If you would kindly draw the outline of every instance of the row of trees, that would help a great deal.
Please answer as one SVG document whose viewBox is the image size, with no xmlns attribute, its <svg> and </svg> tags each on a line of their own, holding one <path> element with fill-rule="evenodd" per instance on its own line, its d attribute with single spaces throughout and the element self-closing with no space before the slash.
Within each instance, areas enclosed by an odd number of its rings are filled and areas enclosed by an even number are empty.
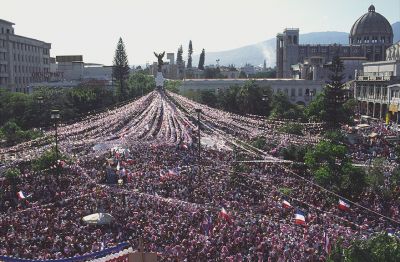
<svg viewBox="0 0 400 262">
<path fill-rule="evenodd" d="M 192 64 L 192 59 L 193 49 L 192 40 L 189 41 L 188 51 L 188 55 L 187 68 L 190 69 L 193 67 Z M 176 62 L 178 65 L 182 65 L 183 63 L 183 49 L 182 45 L 180 45 L 177 52 L 177 57 Z M 205 56 L 205 49 L 203 48 L 199 58 L 198 69 L 204 70 Z"/>
<path fill-rule="evenodd" d="M 51 125 L 50 112 L 51 109 L 59 109 L 63 121 L 70 121 L 88 113 L 93 111 L 111 107 L 117 103 L 126 101 L 151 92 L 155 87 L 155 82 L 153 77 L 140 72 L 136 72 L 128 75 L 127 79 L 123 81 L 123 93 L 120 88 L 112 89 L 106 86 L 89 86 L 83 85 L 72 88 L 41 88 L 36 90 L 31 94 L 17 93 L 8 91 L 0 88 L 0 140 L 5 140 L 8 145 L 17 143 L 37 137 L 41 133 L 37 131 L 23 131 L 34 128 L 45 127 Z"/>
<path fill-rule="evenodd" d="M 236 85 L 224 90 L 217 90 L 216 92 L 212 90 L 204 90 L 199 92 L 193 91 L 188 91 L 183 94 L 209 106 L 221 109 L 227 111 L 239 114 L 252 114 L 266 116 L 277 119 L 285 119 L 306 120 L 307 118 L 304 112 L 304 106 L 291 103 L 287 95 L 281 92 L 273 93 L 272 89 L 268 86 L 260 86 L 254 80 L 250 80 L 241 85 Z"/>
</svg>

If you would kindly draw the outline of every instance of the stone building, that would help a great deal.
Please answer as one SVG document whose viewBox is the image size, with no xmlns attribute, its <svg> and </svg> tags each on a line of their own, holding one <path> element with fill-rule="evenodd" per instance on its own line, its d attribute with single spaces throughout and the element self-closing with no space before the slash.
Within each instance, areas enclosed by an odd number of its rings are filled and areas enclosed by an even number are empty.
<svg viewBox="0 0 400 262">
<path fill-rule="evenodd" d="M 16 35 L 14 31 L 14 23 L 0 19 L 0 87 L 5 87 L 12 91 L 23 92 L 28 92 L 28 87 L 31 83 L 44 81 L 49 77 L 50 71 L 50 54 L 51 44 L 27 37 Z"/>
<path fill-rule="evenodd" d="M 358 107 L 361 114 L 383 119 L 388 115 L 388 118 L 398 121 L 398 112 L 400 109 L 400 41 L 386 50 L 386 61 L 368 62 L 363 64 L 363 70 L 357 72 L 357 76 L 354 86 L 354 96 L 358 103 Z"/>
<path fill-rule="evenodd" d="M 334 56 L 338 55 L 340 57 L 345 58 L 353 64 L 362 59 L 373 62 L 385 60 L 386 57 L 385 50 L 393 44 L 393 30 L 390 24 L 386 18 L 375 11 L 375 7 L 371 5 L 366 13 L 356 20 L 350 31 L 348 45 L 343 45 L 333 44 L 329 45 L 315 44 L 299 45 L 299 28 L 286 28 L 283 33 L 278 34 L 276 40 L 277 74 L 277 78 L 290 78 L 297 77 L 301 79 L 318 80 L 322 80 L 324 72 Z M 354 75 L 354 68 L 346 69 L 345 75 Z"/>
</svg>

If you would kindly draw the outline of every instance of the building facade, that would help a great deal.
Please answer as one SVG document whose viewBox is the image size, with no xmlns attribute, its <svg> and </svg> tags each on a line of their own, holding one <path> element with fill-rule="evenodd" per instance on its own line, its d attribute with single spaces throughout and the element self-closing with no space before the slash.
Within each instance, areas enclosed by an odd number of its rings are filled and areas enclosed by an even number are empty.
<svg viewBox="0 0 400 262">
<path fill-rule="evenodd" d="M 325 65 L 329 64 L 334 56 L 356 60 L 361 58 L 371 62 L 385 60 L 386 56 L 385 50 L 393 44 L 393 30 L 390 24 L 386 18 L 375 11 L 375 7 L 372 5 L 368 8 L 368 12 L 361 16 L 353 25 L 350 31 L 348 45 L 337 45 L 339 44 L 323 45 L 319 44 L 313 45 L 299 45 L 299 28 L 286 28 L 283 33 L 278 34 L 276 40 L 277 78 L 292 78 L 296 76 L 302 79 L 323 79 L 318 74 Z M 299 63 L 305 70 L 299 71 Z M 346 76 L 350 73 L 346 71 Z"/>
<path fill-rule="evenodd" d="M 386 118 L 398 121 L 398 112 L 400 108 L 400 41 L 386 50 L 386 60 L 383 61 L 363 63 L 363 70 L 357 72 L 357 77 L 354 86 L 354 96 L 358 103 L 358 107 L 361 114 L 383 119 Z"/>
<path fill-rule="evenodd" d="M 316 81 L 297 79 L 299 80 L 291 79 L 252 79 L 260 86 L 269 86 L 275 94 L 279 92 L 286 94 L 291 103 L 305 105 L 312 101 L 313 97 L 322 92 L 325 82 L 321 81 Z M 204 90 L 210 90 L 216 92 L 229 88 L 235 85 L 243 85 L 249 79 L 185 79 L 180 87 L 180 94 L 187 95 L 194 92 L 200 92 Z"/>
<path fill-rule="evenodd" d="M 30 83 L 32 83 L 44 81 L 49 78 L 50 68 L 50 54 L 51 44 L 27 37 L 16 35 L 14 31 L 14 23 L 13 23 L 0 19 L 0 87 L 4 87 L 12 91 L 23 92 L 28 92 Z"/>
</svg>

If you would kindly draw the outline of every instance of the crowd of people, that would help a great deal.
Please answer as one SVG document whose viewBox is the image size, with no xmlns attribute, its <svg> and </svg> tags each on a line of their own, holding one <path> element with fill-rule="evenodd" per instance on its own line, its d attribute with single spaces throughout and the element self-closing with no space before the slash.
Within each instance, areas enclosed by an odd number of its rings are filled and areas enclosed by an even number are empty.
<svg viewBox="0 0 400 262">
<path fill-rule="evenodd" d="M 36 173 L 26 168 L 22 168 L 22 174 L 16 184 L 3 181 L 0 209 L 0 255 L 36 259 L 57 259 L 92 253 L 127 241 L 133 248 L 138 248 L 138 238 L 143 238 L 146 251 L 156 253 L 161 261 L 324 261 L 339 238 L 343 239 L 343 243 L 346 247 L 355 239 L 365 239 L 378 232 L 389 230 L 399 231 L 400 226 L 389 219 L 400 221 L 399 198 L 384 202 L 375 194 L 368 192 L 359 204 L 372 210 L 353 205 L 346 211 L 339 210 L 337 197 L 299 177 L 286 165 L 279 162 L 237 164 L 234 151 L 203 147 L 199 159 L 196 144 L 196 122 L 192 112 L 200 105 L 177 95 L 154 92 L 124 107 L 118 112 L 108 112 L 61 129 L 60 145 L 65 154 L 70 156 L 68 163 L 58 168 Z M 233 143 L 232 137 L 243 139 L 263 135 L 268 125 L 257 119 L 229 114 L 220 117 L 213 109 L 202 107 L 203 135 L 219 144 L 221 137 Z M 108 225 L 88 225 L 81 218 L 96 212 L 110 213 L 114 220 Z M 315 143 L 316 137 L 303 138 L 294 136 L 290 138 L 292 143 Z M 296 223 L 295 216 L 300 209 L 305 215 L 303 223 Z M 275 159 L 266 153 L 254 151 L 252 157 L 256 154 L 264 158 Z M 273 140 L 288 140 L 288 135 L 278 134 Z M 370 211 L 387 214 L 389 220 Z M 17 198 L 16 192 L 22 192 L 26 196 Z M 244 155 L 250 147 L 240 148 Z"/>
</svg>

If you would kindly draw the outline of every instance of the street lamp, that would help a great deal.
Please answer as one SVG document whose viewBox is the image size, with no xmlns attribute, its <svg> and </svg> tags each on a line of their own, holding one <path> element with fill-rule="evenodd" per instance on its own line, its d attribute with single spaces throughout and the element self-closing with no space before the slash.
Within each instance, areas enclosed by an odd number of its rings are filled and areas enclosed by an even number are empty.
<svg viewBox="0 0 400 262">
<path fill-rule="evenodd" d="M 59 110 L 51 110 L 51 119 L 53 119 L 55 124 L 55 137 L 56 149 L 56 153 L 57 161 L 59 157 L 58 154 L 58 133 L 57 128 L 58 120 L 60 119 L 60 115 Z"/>
<path fill-rule="evenodd" d="M 263 95 L 262 98 L 262 102 L 263 100 L 266 104 L 266 110 L 268 108 L 267 101 L 268 103 L 269 99 L 267 95 Z M 266 113 L 265 115 L 267 115 Z"/>
</svg>

